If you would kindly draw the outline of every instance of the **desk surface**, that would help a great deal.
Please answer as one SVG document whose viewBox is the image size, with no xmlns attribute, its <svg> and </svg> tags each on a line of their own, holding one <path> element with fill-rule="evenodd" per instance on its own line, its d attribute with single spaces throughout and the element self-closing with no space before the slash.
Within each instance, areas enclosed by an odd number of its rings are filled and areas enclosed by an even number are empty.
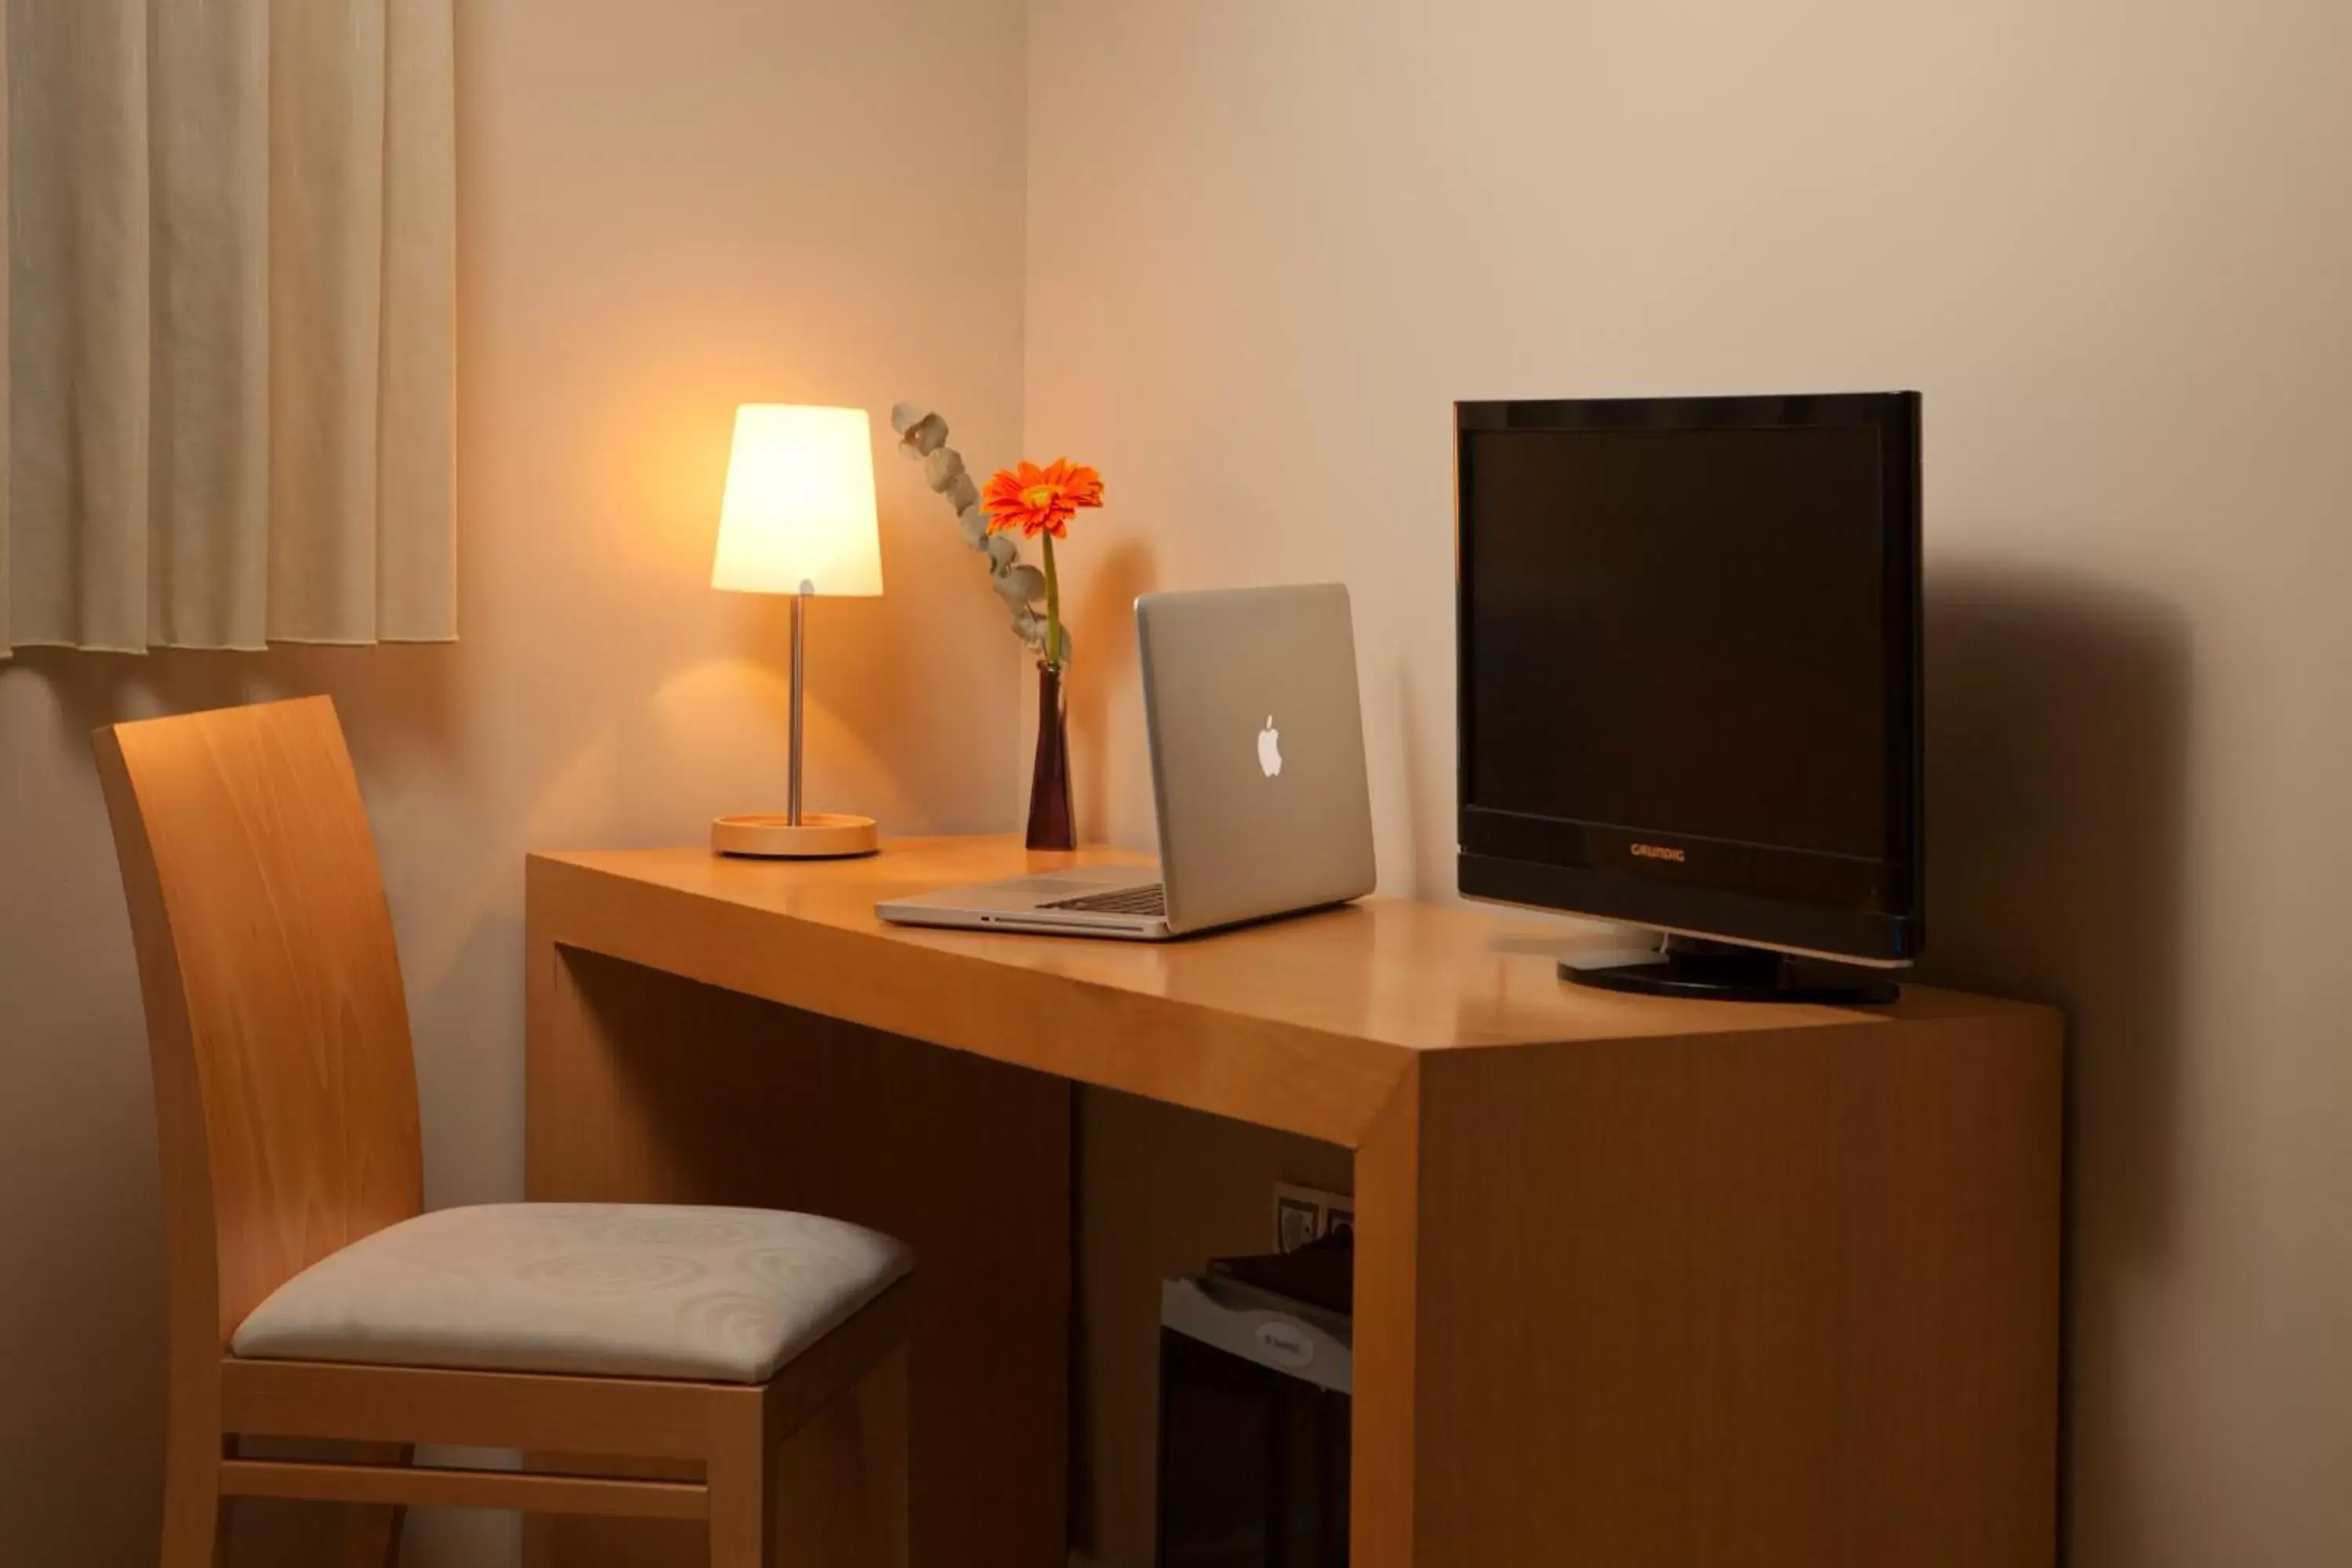
<svg viewBox="0 0 2352 1568">
<path fill-rule="evenodd" d="M 1894 1008 L 1872 1010 L 1656 999 L 1562 984 L 1554 969 L 1560 952 L 1597 938 L 1533 918 L 1389 898 L 1166 944 L 903 928 L 876 919 L 877 900 L 1080 865 L 1143 863 L 1141 856 L 1093 847 L 1071 855 L 1031 854 L 1012 836 L 892 840 L 871 859 L 797 862 L 725 859 L 698 847 L 549 853 L 530 858 L 535 914 L 558 922 L 549 939 L 1042 1070 L 1353 1144 L 1415 1054 L 1665 1036 L 1692 1037 L 1972 1017 L 2015 1011 L 2017 1005 L 1912 985 Z M 1050 987 L 1056 1030 L 1026 1027 L 1045 1001 Z M 1096 1005 L 1072 1016 L 1072 983 Z"/>
</svg>

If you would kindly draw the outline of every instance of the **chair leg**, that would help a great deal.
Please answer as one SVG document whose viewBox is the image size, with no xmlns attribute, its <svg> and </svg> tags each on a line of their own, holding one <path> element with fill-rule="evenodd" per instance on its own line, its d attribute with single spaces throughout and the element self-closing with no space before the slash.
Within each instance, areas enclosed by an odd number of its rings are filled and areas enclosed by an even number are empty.
<svg viewBox="0 0 2352 1568">
<path fill-rule="evenodd" d="M 908 1432 L 909 1401 L 908 1351 L 903 1343 L 868 1373 L 857 1391 L 866 1490 L 877 1568 L 908 1568 Z"/>
<path fill-rule="evenodd" d="M 762 1389 L 746 1387 L 740 1399 L 730 1399 L 723 1414 L 714 1420 L 706 1468 L 709 1504 L 709 1568 L 771 1568 L 776 1535 L 775 1493 Z"/>
<path fill-rule="evenodd" d="M 400 1505 L 347 1504 L 345 1510 L 341 1563 L 343 1568 L 397 1568 L 406 1509 Z M 357 1444 L 349 1457 L 353 1463 L 407 1466 L 414 1461 L 413 1446 L 400 1444 Z"/>
<path fill-rule="evenodd" d="M 225 1445 L 217 1431 L 183 1426 L 167 1431 L 163 1507 L 159 1558 L 161 1568 L 217 1568 L 226 1562 L 227 1507 L 219 1491 L 220 1465 Z"/>
</svg>

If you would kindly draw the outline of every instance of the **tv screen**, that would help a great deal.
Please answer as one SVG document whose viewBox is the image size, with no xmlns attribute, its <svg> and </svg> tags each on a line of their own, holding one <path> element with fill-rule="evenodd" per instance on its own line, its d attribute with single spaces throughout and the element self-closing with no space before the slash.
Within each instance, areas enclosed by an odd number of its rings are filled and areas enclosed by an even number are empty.
<svg viewBox="0 0 2352 1568">
<path fill-rule="evenodd" d="M 1917 399 L 1898 395 L 1461 405 L 1458 412 L 1461 794 L 1464 889 L 1745 942 L 1881 960 L 1907 957 L 1916 951 Z"/>
</svg>

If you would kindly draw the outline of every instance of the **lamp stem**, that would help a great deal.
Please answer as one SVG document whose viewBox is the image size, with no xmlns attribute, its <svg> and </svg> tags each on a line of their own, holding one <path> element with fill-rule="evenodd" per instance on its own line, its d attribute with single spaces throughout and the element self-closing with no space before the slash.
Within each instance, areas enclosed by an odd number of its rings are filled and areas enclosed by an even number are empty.
<svg viewBox="0 0 2352 1568">
<path fill-rule="evenodd" d="M 795 827 L 803 824 L 803 764 L 804 651 L 803 636 L 804 605 L 808 596 L 804 591 L 794 595 L 792 601 L 791 627 L 791 674 L 789 733 L 788 824 Z"/>
</svg>

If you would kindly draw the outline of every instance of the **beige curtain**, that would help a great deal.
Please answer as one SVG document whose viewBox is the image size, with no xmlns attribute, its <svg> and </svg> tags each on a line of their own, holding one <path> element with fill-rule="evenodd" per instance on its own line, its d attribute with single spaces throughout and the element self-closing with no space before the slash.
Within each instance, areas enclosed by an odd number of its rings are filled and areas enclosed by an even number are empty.
<svg viewBox="0 0 2352 1568">
<path fill-rule="evenodd" d="M 14 646 L 260 647 L 268 639 L 340 644 L 455 637 L 452 424 L 454 190 L 451 0 L 5 0 L 5 138 L 0 186 L 11 243 L 1 315 L 5 484 L 0 493 L 0 658 Z"/>
</svg>

